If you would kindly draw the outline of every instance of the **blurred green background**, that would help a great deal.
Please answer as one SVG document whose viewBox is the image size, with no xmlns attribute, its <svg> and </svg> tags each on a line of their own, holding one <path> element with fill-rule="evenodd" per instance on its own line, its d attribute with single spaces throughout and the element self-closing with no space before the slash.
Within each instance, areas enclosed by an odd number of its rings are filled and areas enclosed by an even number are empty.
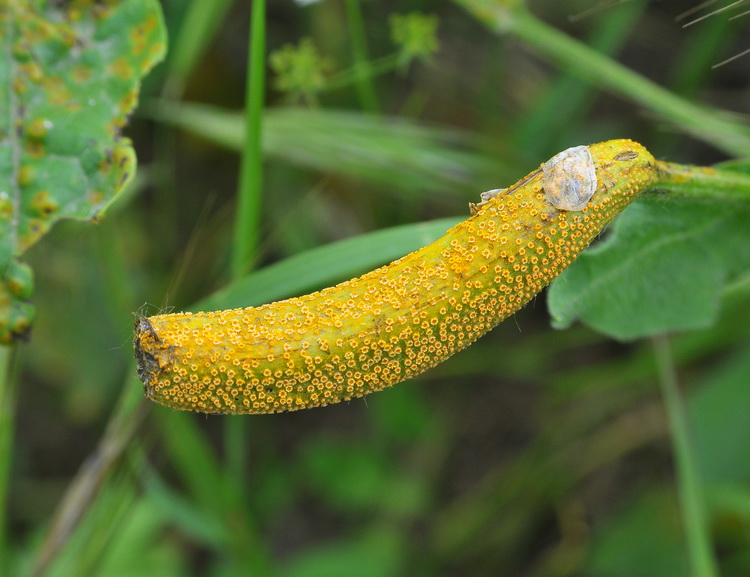
<svg viewBox="0 0 750 577">
<path fill-rule="evenodd" d="M 305 6 L 288 0 L 269 2 L 265 27 L 268 54 L 277 53 L 275 64 L 259 72 L 267 80 L 261 216 L 255 278 L 228 292 L 239 171 L 251 2 L 163 0 L 170 41 L 168 59 L 146 78 L 140 108 L 127 129 L 139 158 L 138 177 L 98 227 L 65 221 L 29 253 L 36 272 L 38 318 L 31 342 L 20 349 L 15 431 L 9 482 L 5 571 L 10 575 L 185 576 L 283 575 L 296 577 L 509 576 L 672 577 L 689 573 L 667 421 L 658 388 L 654 349 L 650 340 L 618 343 L 579 325 L 561 332 L 550 329 L 544 294 L 473 346 L 418 379 L 363 399 L 329 407 L 280 415 L 235 417 L 182 414 L 141 400 L 132 357 L 133 314 L 189 309 L 203 298 L 214 307 L 253 304 L 312 290 L 367 270 L 434 239 L 487 189 L 505 187 L 566 147 L 614 138 L 633 138 L 662 159 L 705 165 L 731 158 L 707 130 L 670 121 L 638 100 L 581 78 L 579 70 L 546 57 L 543 49 L 517 34 L 496 35 L 458 3 L 439 0 L 389 1 L 325 0 Z M 713 65 L 747 49 L 749 17 L 725 12 L 683 29 L 680 14 L 697 6 L 697 0 L 607 2 L 537 0 L 528 9 L 546 24 L 687 100 L 747 119 L 750 55 L 714 69 Z M 750 302 L 743 286 L 728 292 L 715 327 L 671 336 L 671 348 L 689 408 L 698 463 L 706 484 L 711 531 L 723 576 L 750 575 Z M 305 257 L 275 271 L 270 266 L 313 248 L 396 226 L 430 221 L 434 224 L 406 229 L 405 237 L 363 237 L 354 251 L 341 244 L 304 270 Z M 410 34 L 419 56 L 405 64 L 406 47 L 393 42 L 391 14 L 422 13 Z M 436 49 L 429 54 L 432 23 Z"/>
</svg>

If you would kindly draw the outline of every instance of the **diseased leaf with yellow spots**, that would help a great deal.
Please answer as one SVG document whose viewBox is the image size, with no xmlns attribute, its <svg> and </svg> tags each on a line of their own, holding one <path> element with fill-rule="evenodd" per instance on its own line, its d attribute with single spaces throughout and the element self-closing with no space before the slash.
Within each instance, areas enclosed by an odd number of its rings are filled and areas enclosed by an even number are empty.
<svg viewBox="0 0 750 577">
<path fill-rule="evenodd" d="M 659 167 L 650 153 L 639 144 L 625 139 L 589 146 L 590 157 L 577 155 L 570 171 L 562 170 L 556 160 L 546 163 L 508 189 L 494 191 L 473 208 L 474 214 L 430 245 L 360 277 L 308 295 L 257 307 L 213 312 L 169 314 L 137 319 L 134 345 L 140 375 L 148 398 L 173 408 L 210 413 L 272 413 L 324 405 L 366 395 L 422 373 L 470 344 L 525 304 L 565 269 L 620 211 L 659 179 Z M 580 203 L 581 183 L 593 188 L 591 197 L 578 211 L 559 208 Z M 567 164 L 570 154 L 554 157 Z M 544 186 L 555 189 L 551 196 Z"/>
<path fill-rule="evenodd" d="M 0 197 L 0 343 L 7 344 L 28 334 L 35 313 L 28 300 L 32 292 L 32 271 L 18 258 L 42 237 L 58 219 L 67 218 L 96 221 L 135 171 L 135 156 L 129 141 L 119 134 L 137 102 L 140 79 L 162 58 L 165 50 L 165 35 L 159 3 L 155 0 L 78 0 L 61 3 L 48 0 L 0 0 Z"/>
</svg>

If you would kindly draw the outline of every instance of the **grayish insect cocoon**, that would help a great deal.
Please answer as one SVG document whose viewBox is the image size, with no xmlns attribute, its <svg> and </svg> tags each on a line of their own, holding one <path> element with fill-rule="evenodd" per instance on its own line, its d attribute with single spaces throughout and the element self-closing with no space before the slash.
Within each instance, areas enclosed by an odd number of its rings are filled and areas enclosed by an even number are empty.
<svg viewBox="0 0 750 577">
<path fill-rule="evenodd" d="M 542 180 L 547 200 L 555 207 L 560 210 L 573 211 L 581 210 L 587 205 L 597 188 L 597 180 L 594 162 L 588 146 L 577 146 L 568 149 L 558 154 L 542 165 Z"/>
<path fill-rule="evenodd" d="M 480 205 L 488 203 L 491 199 L 508 189 L 502 188 L 504 189 L 494 189 L 482 192 L 480 196 L 481 200 Z"/>
<path fill-rule="evenodd" d="M 469 206 L 471 214 L 476 214 L 481 207 L 489 203 L 491 199 L 505 192 L 508 189 L 504 188 L 502 189 L 492 189 L 481 193 L 480 197 L 481 201 L 478 203 L 469 203 Z"/>
</svg>

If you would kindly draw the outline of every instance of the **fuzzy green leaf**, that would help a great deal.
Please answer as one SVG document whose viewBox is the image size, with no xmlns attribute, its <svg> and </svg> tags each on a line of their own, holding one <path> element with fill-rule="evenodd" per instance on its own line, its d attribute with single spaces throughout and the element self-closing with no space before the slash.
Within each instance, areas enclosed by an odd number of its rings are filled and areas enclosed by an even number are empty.
<svg viewBox="0 0 750 577">
<path fill-rule="evenodd" d="M 671 331 L 689 330 L 707 327 L 715 320 L 725 288 L 750 271 L 750 245 L 747 241 L 747 223 L 750 218 L 750 205 L 739 203 L 718 203 L 689 199 L 670 199 L 669 203 L 645 199 L 628 208 L 616 222 L 608 238 L 584 254 L 556 280 L 550 290 L 548 302 L 554 326 L 564 328 L 578 320 L 605 334 L 624 340 Z"/>
<path fill-rule="evenodd" d="M 135 156 L 129 141 L 119 135 L 136 103 L 140 79 L 165 53 L 165 35 L 159 4 L 154 0 L 126 0 L 57 2 L 41 0 L 0 0 L 0 251 L 0 342 L 8 343 L 26 336 L 33 319 L 34 309 L 28 301 L 32 291 L 32 274 L 17 258 L 40 239 L 56 221 L 65 218 L 96 221 L 135 171 Z"/>
</svg>

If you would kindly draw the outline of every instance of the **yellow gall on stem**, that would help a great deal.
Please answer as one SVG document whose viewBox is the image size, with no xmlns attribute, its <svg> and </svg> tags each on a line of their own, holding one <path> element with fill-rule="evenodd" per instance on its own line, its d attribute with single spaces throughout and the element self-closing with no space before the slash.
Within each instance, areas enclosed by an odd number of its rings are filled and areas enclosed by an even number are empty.
<svg viewBox="0 0 750 577">
<path fill-rule="evenodd" d="M 637 142 L 616 140 L 573 149 L 574 155 L 562 153 L 509 188 L 483 194 L 481 203 L 471 206 L 473 215 L 430 245 L 360 277 L 311 294 L 257 307 L 212 312 L 168 314 L 136 319 L 134 348 L 147 398 L 172 408 L 209 413 L 273 413 L 325 405 L 366 395 L 418 375 L 469 345 L 525 304 L 566 268 L 621 210 L 658 179 L 658 168 L 652 155 Z"/>
</svg>

